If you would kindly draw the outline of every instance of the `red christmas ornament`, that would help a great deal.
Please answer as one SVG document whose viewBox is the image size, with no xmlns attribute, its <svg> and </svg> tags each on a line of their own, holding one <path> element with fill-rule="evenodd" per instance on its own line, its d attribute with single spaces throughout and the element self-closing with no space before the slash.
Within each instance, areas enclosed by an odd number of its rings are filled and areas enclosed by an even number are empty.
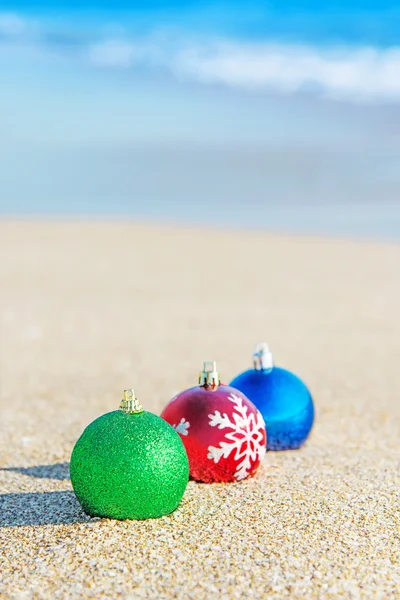
<svg viewBox="0 0 400 600">
<path fill-rule="evenodd" d="M 204 363 L 204 369 L 199 376 L 199 385 L 183 392 L 174 397 L 160 415 L 179 433 L 187 451 L 191 478 L 201 482 L 228 482 L 241 480 L 254 475 L 266 451 L 266 434 L 265 423 L 261 414 L 248 398 L 233 387 L 221 385 L 215 362 Z"/>
</svg>

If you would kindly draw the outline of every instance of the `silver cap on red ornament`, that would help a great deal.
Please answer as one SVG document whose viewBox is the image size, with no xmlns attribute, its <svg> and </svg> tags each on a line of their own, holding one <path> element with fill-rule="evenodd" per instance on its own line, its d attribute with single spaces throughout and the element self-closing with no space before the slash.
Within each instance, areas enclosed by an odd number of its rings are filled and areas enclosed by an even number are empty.
<svg viewBox="0 0 400 600">
<path fill-rule="evenodd" d="M 203 370 L 199 374 L 199 386 L 204 386 L 213 388 L 217 388 L 220 384 L 220 379 L 219 374 L 217 370 L 215 361 L 209 361 L 203 363 Z"/>
</svg>

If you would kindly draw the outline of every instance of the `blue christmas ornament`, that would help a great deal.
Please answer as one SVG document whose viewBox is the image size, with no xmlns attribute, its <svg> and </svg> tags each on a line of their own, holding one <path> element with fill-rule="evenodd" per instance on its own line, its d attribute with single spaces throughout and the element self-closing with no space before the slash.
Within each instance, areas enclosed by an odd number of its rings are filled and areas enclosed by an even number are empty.
<svg viewBox="0 0 400 600">
<path fill-rule="evenodd" d="M 266 423 L 268 450 L 280 450 L 297 449 L 303 444 L 309 435 L 314 421 L 314 405 L 310 392 L 304 383 L 295 375 L 289 371 L 279 367 L 274 366 L 272 355 L 267 345 L 263 343 L 258 345 L 253 356 L 254 368 L 246 371 L 234 378 L 229 385 L 237 389 L 247 396 L 260 411 Z"/>
</svg>

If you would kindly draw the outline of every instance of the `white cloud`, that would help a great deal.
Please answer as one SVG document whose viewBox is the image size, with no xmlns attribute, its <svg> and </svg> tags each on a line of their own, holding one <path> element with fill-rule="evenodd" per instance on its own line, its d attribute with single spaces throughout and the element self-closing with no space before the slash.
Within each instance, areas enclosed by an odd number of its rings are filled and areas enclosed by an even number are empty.
<svg viewBox="0 0 400 600">
<path fill-rule="evenodd" d="M 90 49 L 89 58 L 93 64 L 104 66 L 131 68 L 139 64 L 149 67 L 163 67 L 180 79 L 199 81 L 205 84 L 219 84 L 253 90 L 274 90 L 285 93 L 294 93 L 311 87 L 326 96 L 364 102 L 369 101 L 400 100 L 400 47 L 380 50 L 376 48 L 324 48 L 278 44 L 250 44 L 219 41 L 215 42 L 180 43 L 163 47 L 158 43 L 150 40 L 138 44 L 114 41 L 101 43 Z"/>
<path fill-rule="evenodd" d="M 211 48 L 198 47 L 185 50 L 174 59 L 173 67 L 179 74 L 195 78 L 206 83 L 221 83 L 226 85 L 254 89 L 274 89 L 284 92 L 293 93 L 311 85 L 321 89 L 325 95 L 356 100 L 400 99 L 400 48 L 381 50 L 373 48 L 349 49 L 330 49 L 302 46 L 270 45 L 252 45 L 221 43 Z"/>
<path fill-rule="evenodd" d="M 10 37 L 19 36 L 23 34 L 26 30 L 27 24 L 26 20 L 20 17 L 14 13 L 10 13 L 0 12 L 0 35 Z"/>
<path fill-rule="evenodd" d="M 167 37 L 151 36 L 153 37 L 130 40 L 128 39 L 118 39 L 114 38 L 88 45 L 86 57 L 91 64 L 95 66 L 106 67 L 112 67 L 129 69 L 140 64 L 150 68 L 158 66 L 170 67 L 175 59 L 176 54 L 180 52 L 182 44 L 178 42 L 178 47 L 172 48 L 170 39 Z"/>
<path fill-rule="evenodd" d="M 110 40 L 108 41 L 95 44 L 89 47 L 88 54 L 88 58 L 90 63 L 96 66 L 103 67 L 131 68 L 137 59 L 134 45 L 128 42 L 115 40 Z"/>
</svg>

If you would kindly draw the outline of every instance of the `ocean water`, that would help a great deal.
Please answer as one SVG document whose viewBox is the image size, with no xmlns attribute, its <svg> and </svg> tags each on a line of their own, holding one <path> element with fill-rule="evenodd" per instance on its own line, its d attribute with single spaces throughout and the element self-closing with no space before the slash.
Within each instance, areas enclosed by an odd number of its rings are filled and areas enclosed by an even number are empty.
<svg viewBox="0 0 400 600">
<path fill-rule="evenodd" d="M 305 204 L 276 204 L 267 202 L 263 205 L 254 207 L 245 205 L 231 207 L 214 205 L 209 211 L 203 211 L 196 207 L 178 207 L 166 209 L 137 211 L 136 215 L 149 220 L 153 217 L 160 221 L 195 224 L 213 227 L 222 227 L 263 230 L 278 234 L 293 234 L 338 237 L 363 240 L 400 242 L 400 203 L 354 204 L 319 204 L 315 205 Z"/>
<path fill-rule="evenodd" d="M 65 207 L 58 205 L 56 210 L 46 210 L 44 206 L 38 207 L 34 210 L 16 211 L 11 210 L 0 213 L 3 218 L 46 219 L 123 220 L 127 220 L 205 227 L 213 229 L 239 229 L 264 231 L 276 234 L 323 236 L 369 241 L 395 242 L 400 244 L 400 205 L 394 203 L 370 205 L 301 205 L 266 204 L 255 208 L 222 206 L 215 203 L 212 208 L 204 210 L 204 206 L 158 205 L 136 203 L 130 207 L 124 206 L 107 207 L 103 205 L 95 207 L 91 210 L 76 206 L 71 202 Z"/>
<path fill-rule="evenodd" d="M 215 227 L 260 229 L 276 233 L 323 235 L 362 239 L 400 241 L 400 147 L 311 148 L 298 145 L 284 148 L 215 146 L 129 146 L 48 150 L 48 148 L 0 151 L 0 216 L 134 219 Z"/>
</svg>

